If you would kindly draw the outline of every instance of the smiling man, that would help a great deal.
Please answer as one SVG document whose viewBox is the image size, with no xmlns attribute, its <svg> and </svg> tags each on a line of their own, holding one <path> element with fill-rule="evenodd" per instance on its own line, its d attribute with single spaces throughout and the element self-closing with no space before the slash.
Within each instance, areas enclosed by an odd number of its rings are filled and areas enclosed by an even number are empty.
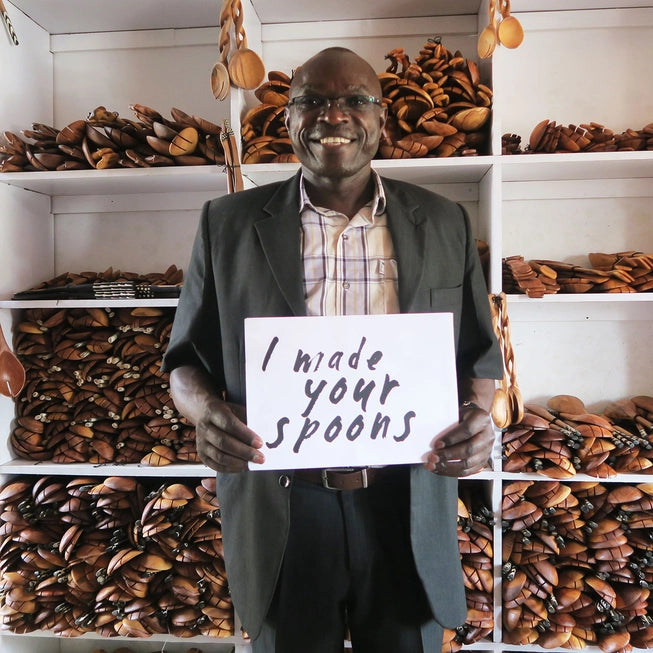
<svg viewBox="0 0 653 653">
<path fill-rule="evenodd" d="M 285 123 L 302 169 L 291 179 L 219 198 L 205 204 L 164 364 L 171 372 L 171 390 L 176 406 L 196 427 L 198 452 L 204 463 L 216 471 L 227 573 L 234 605 L 257 653 L 342 653 L 345 633 L 350 632 L 354 653 L 440 653 L 443 627 L 455 627 L 465 621 L 466 610 L 457 540 L 457 478 L 478 472 L 487 462 L 494 438 L 489 415 L 495 380 L 503 374 L 501 355 L 493 333 L 485 284 L 466 212 L 459 205 L 420 187 L 379 177 L 371 167 L 386 120 L 378 78 L 370 65 L 350 50 L 329 47 L 301 65 L 291 84 Z M 258 316 L 386 314 L 401 312 L 453 312 L 460 411 L 460 423 L 439 436 L 424 465 L 390 465 L 386 467 L 271 471 L 249 471 L 263 460 L 262 443 L 271 434 L 257 434 L 246 426 L 245 393 L 244 318 Z"/>
</svg>

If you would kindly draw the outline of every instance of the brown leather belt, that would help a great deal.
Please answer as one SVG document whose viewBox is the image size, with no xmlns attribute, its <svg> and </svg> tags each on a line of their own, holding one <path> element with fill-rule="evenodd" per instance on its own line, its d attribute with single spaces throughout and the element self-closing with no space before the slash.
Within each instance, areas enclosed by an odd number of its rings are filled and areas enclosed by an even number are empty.
<svg viewBox="0 0 653 653">
<path fill-rule="evenodd" d="M 300 469 L 295 471 L 294 478 L 298 480 L 321 486 L 328 489 L 335 490 L 347 491 L 367 488 L 376 482 L 382 475 L 384 468 L 364 467 L 362 468 L 311 469 Z"/>
</svg>

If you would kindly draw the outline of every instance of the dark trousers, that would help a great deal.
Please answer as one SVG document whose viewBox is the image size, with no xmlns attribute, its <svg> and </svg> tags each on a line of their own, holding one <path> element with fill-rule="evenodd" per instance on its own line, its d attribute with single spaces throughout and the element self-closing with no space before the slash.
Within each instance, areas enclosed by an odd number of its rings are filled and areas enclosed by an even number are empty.
<svg viewBox="0 0 653 653">
<path fill-rule="evenodd" d="M 409 522 L 409 473 L 406 467 L 394 467 L 376 483 L 365 490 L 335 491 L 295 480 L 291 493 L 291 524 L 286 552 L 274 602 L 261 634 L 253 643 L 254 653 L 342 653 L 344 636 L 349 632 L 354 653 L 440 653 L 442 641 L 442 628 L 433 620 L 421 582 L 417 575 L 410 545 Z"/>
</svg>

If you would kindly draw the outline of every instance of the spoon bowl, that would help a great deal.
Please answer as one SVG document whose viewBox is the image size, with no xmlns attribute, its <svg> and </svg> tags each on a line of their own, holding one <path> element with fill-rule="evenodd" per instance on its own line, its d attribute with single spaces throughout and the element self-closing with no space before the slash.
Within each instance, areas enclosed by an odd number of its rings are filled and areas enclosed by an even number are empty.
<svg viewBox="0 0 653 653">
<path fill-rule="evenodd" d="M 507 391 L 503 388 L 497 388 L 495 391 L 490 412 L 491 414 L 492 420 L 497 428 L 502 429 L 508 428 L 512 422 L 512 412 L 510 398 Z"/>
<path fill-rule="evenodd" d="M 477 50 L 479 57 L 483 59 L 491 57 L 495 49 L 498 42 L 498 39 L 494 23 L 493 22 L 484 28 L 479 36 L 477 46 Z"/>
<path fill-rule="evenodd" d="M 509 15 L 502 20 L 498 27 L 498 38 L 501 44 L 510 49 L 517 48 L 522 42 L 524 38 L 524 33 L 523 28 L 518 19 L 511 15 Z"/>
<path fill-rule="evenodd" d="M 215 63 L 211 71 L 210 82 L 212 91 L 215 99 L 221 101 L 225 100 L 229 93 L 230 89 L 230 78 L 227 66 L 222 62 L 220 61 Z"/>
<path fill-rule="evenodd" d="M 232 6 L 231 0 L 223 0 L 219 21 L 221 27 L 218 46 L 219 46 L 220 60 L 216 62 L 212 68 L 210 78 L 211 88 L 214 96 L 217 100 L 222 101 L 228 96 L 230 89 L 230 79 L 227 64 L 230 47 L 230 31 L 232 24 L 232 18 L 231 14 Z"/>
<path fill-rule="evenodd" d="M 228 70 L 231 81 L 234 85 L 242 89 L 249 90 L 254 90 L 262 83 L 265 78 L 265 68 L 263 62 L 258 54 L 247 47 L 246 39 L 243 37 L 237 49 L 230 58 L 228 65 Z"/>
</svg>

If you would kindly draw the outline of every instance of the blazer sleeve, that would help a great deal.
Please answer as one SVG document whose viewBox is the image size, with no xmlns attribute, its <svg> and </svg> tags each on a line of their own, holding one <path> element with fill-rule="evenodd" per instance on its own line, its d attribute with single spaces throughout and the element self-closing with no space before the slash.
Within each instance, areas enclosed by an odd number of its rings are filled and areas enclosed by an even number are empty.
<svg viewBox="0 0 653 653">
<path fill-rule="evenodd" d="M 224 369 L 221 350 L 220 318 L 215 289 L 209 230 L 209 209 L 212 202 L 206 202 L 203 207 L 174 321 L 169 344 L 163 359 L 163 368 L 166 372 L 183 365 L 192 365 L 204 368 L 214 379 L 219 388 L 225 389 Z"/>
</svg>

